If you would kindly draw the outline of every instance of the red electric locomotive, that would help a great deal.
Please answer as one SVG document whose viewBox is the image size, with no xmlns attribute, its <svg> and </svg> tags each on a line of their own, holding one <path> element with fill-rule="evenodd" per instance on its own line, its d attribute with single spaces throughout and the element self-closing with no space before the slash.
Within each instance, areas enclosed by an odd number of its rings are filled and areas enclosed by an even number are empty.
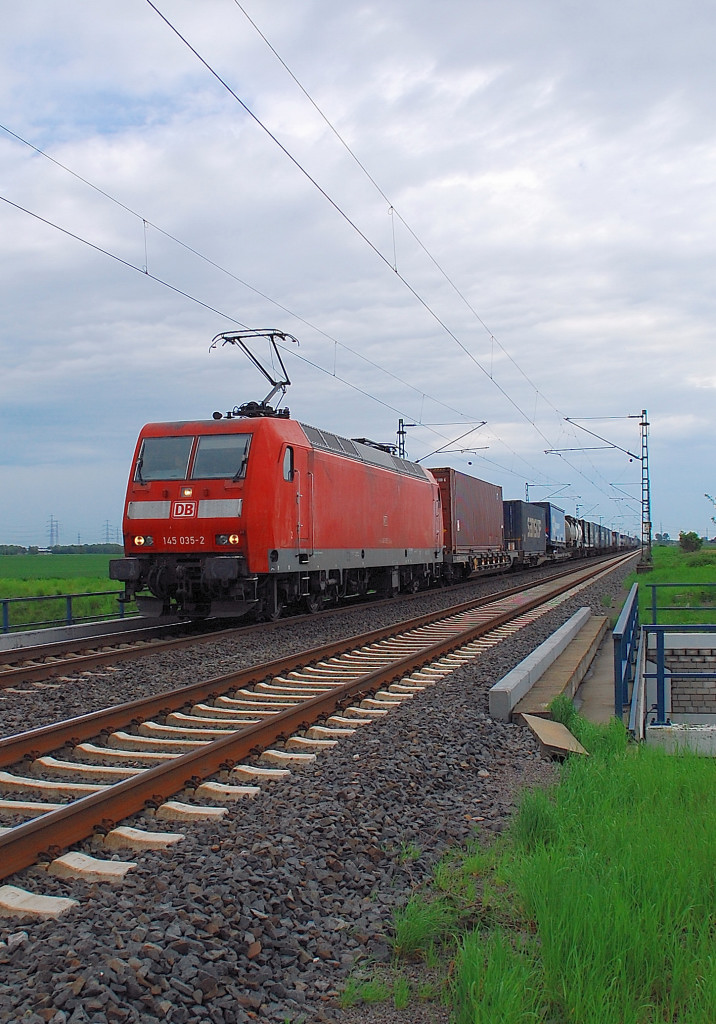
<svg viewBox="0 0 716 1024">
<path fill-rule="evenodd" d="M 127 491 L 123 524 L 125 558 L 110 562 L 110 578 L 125 582 L 125 597 L 136 598 L 140 612 L 151 615 L 236 616 L 252 611 L 263 617 L 277 618 L 286 606 L 302 606 L 312 611 L 341 598 L 427 586 L 440 572 L 442 561 L 442 520 L 437 483 L 425 469 L 365 440 L 349 440 L 290 419 L 287 410 L 277 413 L 264 403 L 254 403 L 211 421 L 148 424 L 140 432 Z"/>
</svg>

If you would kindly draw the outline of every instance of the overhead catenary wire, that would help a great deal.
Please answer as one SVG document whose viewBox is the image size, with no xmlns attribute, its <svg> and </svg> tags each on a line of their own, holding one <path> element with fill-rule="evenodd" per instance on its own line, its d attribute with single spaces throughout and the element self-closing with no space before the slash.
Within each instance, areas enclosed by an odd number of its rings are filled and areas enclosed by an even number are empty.
<svg viewBox="0 0 716 1024">
<path fill-rule="evenodd" d="M 218 309 L 188 292 L 173 285 L 169 282 L 141 267 L 135 265 L 107 249 L 92 242 L 78 234 L 23 206 L 0 194 L 0 201 L 22 213 L 105 256 L 127 269 L 132 270 L 209 311 L 214 313 L 244 329 L 249 329 L 248 325 L 222 310 Z M 387 402 L 350 381 L 330 371 L 290 348 L 286 350 L 295 358 L 319 371 L 337 379 L 340 383 L 374 401 L 395 414 L 405 416 L 406 412 Z M 433 433 L 445 440 L 450 440 L 443 434 L 431 427 L 424 425 Z"/>
<path fill-rule="evenodd" d="M 4 200 L 18 209 L 73 238 L 86 244 L 95 250 L 113 259 L 127 267 L 136 271 L 143 273 L 151 279 L 185 298 L 197 303 L 212 312 L 225 317 L 231 322 L 243 327 L 247 326 L 242 321 L 238 320 L 234 317 L 224 313 L 208 303 L 206 303 L 182 289 L 175 286 L 165 279 L 155 274 L 149 274 L 147 265 L 148 261 L 146 250 L 146 235 L 147 227 L 152 227 L 188 250 L 198 257 L 202 259 L 222 272 L 228 274 L 244 286 L 259 294 L 268 301 L 273 303 L 306 324 L 310 323 L 291 311 L 286 307 L 259 290 L 254 288 L 250 284 L 209 258 L 205 256 L 170 233 L 155 225 L 102 189 L 93 184 L 55 159 L 25 140 L 9 129 L 4 129 L 11 135 L 48 159 L 80 180 L 88 186 L 95 189 L 106 198 L 113 202 L 134 216 L 140 218 L 144 235 L 145 247 L 144 251 L 145 255 L 144 264 L 141 269 L 130 262 L 125 260 L 108 250 L 100 246 L 95 245 L 74 232 L 62 227 L 19 205 L 9 200 Z M 333 341 L 334 345 L 339 345 L 376 368 L 389 375 L 394 379 L 413 390 L 418 394 L 423 394 L 424 397 L 429 397 L 434 401 L 452 410 L 465 419 L 470 419 L 467 415 L 441 401 L 430 396 L 426 396 L 422 390 L 415 387 L 395 374 L 359 353 L 347 346 L 343 343 L 333 339 L 314 325 L 308 325 L 320 333 L 325 337 Z M 340 377 L 335 373 L 335 364 L 332 375 L 345 385 L 368 397 L 373 399 L 384 407 L 396 412 L 400 412 L 396 407 L 389 404 L 376 397 L 375 395 L 355 385 L 343 377 Z M 531 473 L 537 473 L 541 475 L 540 471 L 531 466 L 523 456 L 516 452 L 500 438 L 496 439 L 508 449 L 511 453 L 528 467 Z M 497 385 L 498 389 L 509 399 L 511 403 L 524 417 L 529 422 L 535 427 L 533 416 L 531 420 L 501 387 Z M 483 372 L 488 373 L 485 369 L 464 347 L 451 331 L 446 327 L 448 332 L 467 353 L 470 357 Z M 504 471 L 511 474 L 518 475 L 515 471 L 499 465 L 499 463 L 486 459 L 486 460 Z M 322 372 L 327 372 L 324 368 L 315 363 L 310 360 L 303 358 L 305 362 Z M 430 307 L 421 299 L 410 285 L 405 282 L 407 286 L 416 296 L 427 309 Z M 369 241 L 372 248 L 380 255 L 384 262 L 388 262 L 378 251 Z M 443 437 L 445 436 L 436 431 L 431 431 Z M 575 468 L 575 471 L 579 472 L 584 477 L 584 473 Z M 438 322 L 443 323 L 438 317 Z M 487 375 L 492 377 L 491 372 Z M 594 480 L 589 482 L 594 484 Z"/>
<path fill-rule="evenodd" d="M 161 11 L 152 0 L 145 0 L 169 28 L 254 121 L 280 149 L 297 169 L 302 173 L 344 220 L 396 276 L 426 311 L 453 340 L 464 353 L 493 384 L 508 402 L 548 445 L 551 441 L 529 415 L 482 364 L 406 278 L 392 265 L 390 261 L 365 234 L 287 148 L 238 95 L 225 80 Z M 582 470 L 565 459 L 570 468 L 594 486 L 601 490 Z M 493 339 L 497 341 L 484 323 L 480 321 Z M 513 360 L 509 357 L 525 378 L 529 380 Z M 556 407 L 550 406 L 561 416 Z"/>
<path fill-rule="evenodd" d="M 546 442 L 550 443 L 549 439 L 522 408 L 496 380 L 430 305 L 358 226 L 300 162 L 239 96 L 225 80 L 161 11 L 152 0 L 145 1 L 151 7 L 168 27 L 253 120 L 269 137 L 292 163 L 329 203 L 332 207 L 396 276 L 420 304 L 467 356 L 494 385 L 519 414 L 533 427 Z"/>
<path fill-rule="evenodd" d="M 339 142 L 371 183 L 388 206 L 390 215 L 393 244 L 393 261 L 392 268 L 397 274 L 397 263 L 395 233 L 395 216 L 399 219 L 413 239 L 488 334 L 491 342 L 491 363 L 489 372 L 477 361 L 480 368 L 504 395 L 503 390 L 494 379 L 492 363 L 492 350 L 496 344 L 535 392 L 535 411 L 531 419 L 520 409 L 522 414 L 547 442 L 546 436 L 536 427 L 537 398 L 541 398 L 563 421 L 572 422 L 544 394 L 534 383 L 494 334 L 458 286 L 400 213 L 377 181 L 279 53 L 239 1 L 233 0 L 236 6 L 255 30 Z M 612 487 L 591 460 L 587 457 L 593 472 L 599 476 L 607 487 Z M 583 471 L 564 460 L 585 479 L 592 483 Z M 612 496 L 605 492 L 606 496 L 614 500 Z"/>
<path fill-rule="evenodd" d="M 388 206 L 392 224 L 393 248 L 394 259 L 392 268 L 397 271 L 394 218 L 397 217 L 413 239 L 488 334 L 527 382 L 544 401 L 559 415 L 563 415 L 540 390 L 496 337 L 456 283 L 402 215 L 375 178 L 305 87 L 296 75 L 246 10 L 239 0 L 232 0 L 271 51 L 290 77 L 336 138 L 371 183 Z M 492 379 L 492 369 L 487 375 Z"/>
<path fill-rule="evenodd" d="M 153 273 L 149 273 L 146 267 L 140 267 L 47 218 L 0 194 L 0 200 L 8 206 L 24 214 L 103 255 L 114 261 L 123 267 L 134 271 L 207 310 L 214 313 L 244 329 L 249 329 L 247 324 L 228 313 L 215 307 Z M 292 347 L 286 350 L 295 358 L 309 365 L 320 372 L 334 377 L 344 385 L 399 415 L 405 416 L 406 412 L 390 404 L 348 380 L 337 375 L 297 352 Z M 521 477 L 516 471 L 477 453 L 476 457 L 510 475 Z M 495 438 L 501 443 L 529 468 L 538 473 L 523 457 L 512 449 L 501 438 Z M 427 424 L 420 424 L 449 443 L 454 441 Z"/>
<path fill-rule="evenodd" d="M 330 335 L 311 322 L 179 238 L 145 217 L 88 179 L 1 123 L 0 128 L 13 138 L 102 196 L 141 222 L 146 240 L 146 228 L 150 227 L 208 264 L 274 305 L 357 358 L 367 363 L 416 393 L 468 421 L 471 416 L 416 387 L 395 373 Z M 168 287 L 173 288 L 170 283 L 156 275 L 148 273 L 146 243 L 144 249 L 145 264 L 140 268 L 114 255 L 109 251 L 17 204 L 5 199 L 9 204 L 104 254 Z M 335 360 L 330 375 L 351 389 L 373 399 L 384 407 L 400 414 L 400 410 L 337 374 Z M 503 445 L 511 455 L 519 460 L 533 473 L 541 473 L 501 438 L 497 435 L 493 435 L 495 441 Z M 214 312 L 218 311 L 182 289 L 173 289 L 183 296 Z M 325 373 L 329 371 L 312 361 L 293 352 L 293 356 Z M 446 441 L 445 435 L 423 423 L 421 414 L 418 418 L 419 424 Z M 493 462 L 496 467 L 509 474 L 520 475 L 514 470 Z M 226 314 L 221 314 L 245 329 L 246 324 Z"/>
</svg>

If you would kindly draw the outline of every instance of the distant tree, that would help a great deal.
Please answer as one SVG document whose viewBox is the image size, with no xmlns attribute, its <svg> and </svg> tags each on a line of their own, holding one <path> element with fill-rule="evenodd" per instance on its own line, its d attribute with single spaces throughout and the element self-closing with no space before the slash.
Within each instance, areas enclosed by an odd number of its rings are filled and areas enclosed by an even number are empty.
<svg viewBox="0 0 716 1024">
<path fill-rule="evenodd" d="M 10 555 L 23 554 L 27 553 L 27 549 L 24 546 L 0 544 L 0 555 Z"/>
<path fill-rule="evenodd" d="M 55 545 L 50 549 L 53 554 L 119 554 L 123 553 L 122 545 L 110 543 L 98 543 L 96 544 L 66 545 Z"/>
<path fill-rule="evenodd" d="M 702 546 L 702 540 L 694 531 L 686 532 L 681 531 L 679 535 L 679 542 L 683 551 L 698 551 Z"/>
</svg>

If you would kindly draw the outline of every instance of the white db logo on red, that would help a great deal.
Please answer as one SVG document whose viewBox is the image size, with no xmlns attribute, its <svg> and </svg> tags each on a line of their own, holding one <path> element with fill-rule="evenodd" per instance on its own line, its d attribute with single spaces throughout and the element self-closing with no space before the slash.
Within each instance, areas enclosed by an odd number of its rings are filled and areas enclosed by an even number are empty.
<svg viewBox="0 0 716 1024">
<path fill-rule="evenodd" d="M 187 501 L 185 502 L 174 502 L 172 509 L 172 517 L 177 518 L 182 518 L 195 517 L 197 510 L 197 501 Z"/>
</svg>

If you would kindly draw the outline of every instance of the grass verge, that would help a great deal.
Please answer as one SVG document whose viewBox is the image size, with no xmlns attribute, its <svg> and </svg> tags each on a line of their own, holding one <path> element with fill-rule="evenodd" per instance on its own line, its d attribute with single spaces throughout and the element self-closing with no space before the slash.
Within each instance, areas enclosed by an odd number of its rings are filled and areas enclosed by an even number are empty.
<svg viewBox="0 0 716 1024">
<path fill-rule="evenodd" d="M 417 959 L 441 972 L 431 996 L 449 1001 L 455 1024 L 658 1024 L 714 1024 L 716 1014 L 716 761 L 689 754 L 670 756 L 652 748 L 630 745 L 620 722 L 600 728 L 583 720 L 565 699 L 553 709 L 589 751 L 589 756 L 566 761 L 557 785 L 525 794 L 507 833 L 489 848 L 476 843 L 446 856 L 435 869 L 431 885 L 418 890 L 394 921 L 392 973 L 382 974 L 387 999 L 406 962 Z"/>
<path fill-rule="evenodd" d="M 668 624 L 687 624 L 716 623 L 716 587 L 703 585 L 716 583 L 716 548 L 702 549 L 696 552 L 684 552 L 681 548 L 672 546 L 654 546 L 653 550 L 653 571 L 644 575 L 631 574 L 624 580 L 624 586 L 628 589 L 637 581 L 639 585 L 640 622 L 652 623 L 651 603 L 652 597 L 651 585 L 666 583 L 682 583 L 678 588 L 670 587 L 657 591 L 657 606 L 680 606 L 678 610 L 658 613 L 658 622 Z M 688 606 L 707 607 L 707 611 L 688 611 Z"/>
</svg>

